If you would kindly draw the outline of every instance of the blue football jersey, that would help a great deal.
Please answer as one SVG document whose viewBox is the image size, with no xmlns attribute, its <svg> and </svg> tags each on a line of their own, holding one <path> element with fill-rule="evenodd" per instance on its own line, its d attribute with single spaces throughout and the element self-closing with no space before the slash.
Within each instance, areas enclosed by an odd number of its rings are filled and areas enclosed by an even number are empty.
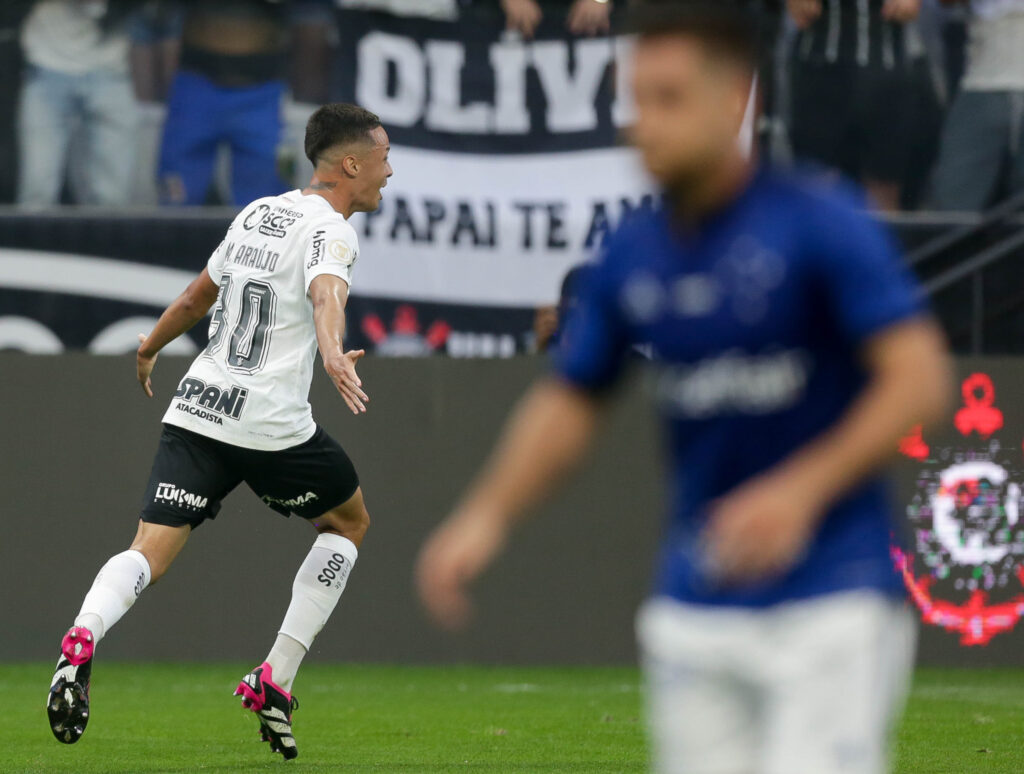
<svg viewBox="0 0 1024 774">
<path fill-rule="evenodd" d="M 723 586 L 714 580 L 699 544 L 710 502 L 770 468 L 838 421 L 867 382 L 861 355 L 866 340 L 892 324 L 923 313 L 919 291 L 887 232 L 862 210 L 863 202 L 854 191 L 790 173 L 762 169 L 731 204 L 692 230 L 673 220 L 667 211 L 638 212 L 610 237 L 601 259 L 589 275 L 554 361 L 558 376 L 591 393 L 606 390 L 619 378 L 634 346 L 649 344 L 654 354 L 649 388 L 667 432 L 669 511 L 657 572 L 656 591 L 690 603 L 760 606 L 842 590 L 868 587 L 897 594 L 901 588 L 889 556 L 892 515 L 881 476 L 869 477 L 844 496 L 825 515 L 807 553 L 788 574 L 753 585 Z"/>
</svg>

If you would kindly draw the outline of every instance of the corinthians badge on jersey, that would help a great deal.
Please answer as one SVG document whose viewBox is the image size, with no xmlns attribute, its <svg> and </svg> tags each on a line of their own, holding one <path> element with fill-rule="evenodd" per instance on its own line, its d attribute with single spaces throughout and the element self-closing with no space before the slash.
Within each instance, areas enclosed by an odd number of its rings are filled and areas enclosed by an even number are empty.
<svg viewBox="0 0 1024 774">
<path fill-rule="evenodd" d="M 1021 437 L 1024 432 L 1024 417 L 1006 416 L 997 404 L 996 384 L 988 373 L 977 372 L 962 381 L 963 404 L 954 415 L 953 429 L 937 428 L 934 439 L 923 439 L 920 426 L 899 444 L 901 453 L 909 460 L 901 466 L 914 486 L 906 508 L 910 531 L 907 550 L 893 548 L 894 561 L 924 622 L 959 635 L 961 645 L 987 645 L 993 637 L 1013 629 L 1024 614 L 1024 514 L 1021 503 L 1024 484 L 1024 458 Z M 1003 380 L 1004 388 L 1020 378 Z"/>
</svg>

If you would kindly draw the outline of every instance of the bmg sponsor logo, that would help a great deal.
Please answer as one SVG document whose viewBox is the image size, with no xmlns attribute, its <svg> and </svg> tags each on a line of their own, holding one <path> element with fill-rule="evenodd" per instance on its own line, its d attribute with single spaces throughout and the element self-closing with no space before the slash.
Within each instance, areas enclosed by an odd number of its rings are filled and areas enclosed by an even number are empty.
<svg viewBox="0 0 1024 774">
<path fill-rule="evenodd" d="M 241 416 L 249 391 L 236 385 L 225 387 L 208 384 L 202 380 L 194 377 L 186 377 L 180 384 L 174 396 L 178 401 L 175 405 L 178 410 L 219 425 L 223 425 L 223 418 L 238 420 Z"/>
<path fill-rule="evenodd" d="M 208 503 L 208 498 L 188 492 L 172 483 L 160 482 L 157 486 L 154 502 L 159 503 L 168 503 L 190 511 L 197 511 L 206 507 Z M 141 587 L 137 594 L 141 591 Z"/>
<path fill-rule="evenodd" d="M 318 230 L 313 234 L 312 243 L 311 256 L 306 268 L 310 269 L 317 265 L 324 259 L 325 230 Z"/>
</svg>

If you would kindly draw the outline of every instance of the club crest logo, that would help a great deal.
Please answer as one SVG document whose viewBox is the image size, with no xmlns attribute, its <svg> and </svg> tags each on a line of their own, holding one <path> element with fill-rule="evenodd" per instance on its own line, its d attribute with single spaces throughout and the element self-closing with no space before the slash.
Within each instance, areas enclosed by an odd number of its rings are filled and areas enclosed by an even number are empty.
<svg viewBox="0 0 1024 774">
<path fill-rule="evenodd" d="M 999 435 L 1004 426 L 1004 414 L 996 405 L 996 389 L 989 375 L 975 372 L 962 382 L 963 405 L 955 414 L 953 424 L 956 432 L 948 443 L 927 443 L 918 427 L 900 443 L 900 453 L 921 464 L 906 512 L 911 530 L 908 549 L 893 548 L 895 563 L 924 622 L 958 634 L 962 645 L 986 645 L 998 634 L 1012 630 L 1024 613 L 1024 524 L 1022 520 L 1022 485 L 1024 481 L 1024 457 L 1019 442 L 1009 443 Z"/>
</svg>

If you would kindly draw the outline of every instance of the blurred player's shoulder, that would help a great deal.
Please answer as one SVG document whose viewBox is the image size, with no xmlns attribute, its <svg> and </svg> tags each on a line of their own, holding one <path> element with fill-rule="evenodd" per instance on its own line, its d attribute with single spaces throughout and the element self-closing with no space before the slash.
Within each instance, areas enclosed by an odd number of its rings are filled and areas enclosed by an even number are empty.
<svg viewBox="0 0 1024 774">
<path fill-rule="evenodd" d="M 791 167 L 765 166 L 759 174 L 765 186 L 779 202 L 788 206 L 798 206 L 808 215 L 819 214 L 825 217 L 839 217 L 844 220 L 851 216 L 858 220 L 870 219 L 870 206 L 864 190 L 852 181 L 832 171 L 810 163 L 801 163 Z"/>
<path fill-rule="evenodd" d="M 652 239 L 660 239 L 666 232 L 665 211 L 666 199 L 662 196 L 648 198 L 644 205 L 626 212 L 616 227 L 611 230 L 591 267 L 606 272 L 626 269 L 645 262 L 651 255 L 650 245 Z"/>
</svg>

